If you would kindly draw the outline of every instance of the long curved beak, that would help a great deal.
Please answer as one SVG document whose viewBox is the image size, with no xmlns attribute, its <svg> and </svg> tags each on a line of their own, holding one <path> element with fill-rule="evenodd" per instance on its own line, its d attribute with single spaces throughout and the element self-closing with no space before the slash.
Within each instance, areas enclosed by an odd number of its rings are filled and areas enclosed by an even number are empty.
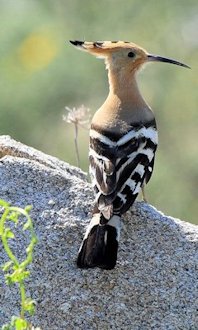
<svg viewBox="0 0 198 330">
<path fill-rule="evenodd" d="M 172 59 L 163 57 L 156 55 L 149 54 L 147 55 L 148 61 L 151 61 L 162 62 L 174 64 L 180 66 L 187 68 L 191 69 L 190 68 L 189 66 L 185 64 Z"/>
</svg>

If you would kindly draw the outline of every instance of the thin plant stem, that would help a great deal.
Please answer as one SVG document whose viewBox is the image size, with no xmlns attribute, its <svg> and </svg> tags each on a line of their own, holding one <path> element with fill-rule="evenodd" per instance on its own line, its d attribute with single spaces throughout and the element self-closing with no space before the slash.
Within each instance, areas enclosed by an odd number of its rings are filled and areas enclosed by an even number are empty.
<svg viewBox="0 0 198 330">
<path fill-rule="evenodd" d="M 21 309 L 20 316 L 23 320 L 25 316 L 25 302 L 26 298 L 25 289 L 24 281 L 20 281 L 19 284 L 20 288 L 21 300 Z"/>
<path fill-rule="evenodd" d="M 74 123 L 75 129 L 75 138 L 74 136 L 75 144 L 76 157 L 77 161 L 77 166 L 80 167 L 80 159 L 79 155 L 78 140 L 78 124 L 76 123 Z"/>
<path fill-rule="evenodd" d="M 4 212 L 4 214 L 2 216 L 0 226 L 0 232 L 2 236 L 0 237 L 2 237 L 2 241 L 4 248 L 6 252 L 9 257 L 18 268 L 19 264 L 19 263 L 17 259 L 12 252 L 8 244 L 7 238 L 6 234 L 4 230 L 4 226 L 7 219 L 7 217 L 10 212 L 9 208 L 8 210 L 7 208 Z"/>
</svg>

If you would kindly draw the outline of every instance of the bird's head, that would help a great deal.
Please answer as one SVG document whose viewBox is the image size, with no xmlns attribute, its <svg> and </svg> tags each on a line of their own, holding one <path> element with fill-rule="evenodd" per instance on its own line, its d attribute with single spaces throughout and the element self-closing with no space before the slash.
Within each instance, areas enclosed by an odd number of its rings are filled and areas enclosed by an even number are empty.
<svg viewBox="0 0 198 330">
<path fill-rule="evenodd" d="M 163 62 L 170 63 L 189 68 L 189 66 L 175 60 L 155 55 L 150 54 L 144 49 L 131 42 L 115 41 L 99 41 L 95 42 L 77 41 L 69 41 L 78 48 L 96 56 L 100 58 L 104 58 L 106 63 L 107 67 L 115 71 L 124 71 L 129 73 L 131 72 L 135 72 L 144 64 L 152 61 L 159 62 Z"/>
</svg>

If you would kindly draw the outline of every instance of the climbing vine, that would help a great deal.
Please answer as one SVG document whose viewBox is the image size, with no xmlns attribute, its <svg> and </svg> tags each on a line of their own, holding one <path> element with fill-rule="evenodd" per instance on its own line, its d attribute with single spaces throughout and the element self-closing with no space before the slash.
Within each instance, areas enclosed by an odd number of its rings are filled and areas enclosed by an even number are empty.
<svg viewBox="0 0 198 330">
<path fill-rule="evenodd" d="M 19 316 L 12 316 L 10 323 L 8 323 L 2 326 L 2 330 L 27 330 L 32 329 L 31 325 L 26 319 L 26 314 L 33 315 L 35 310 L 35 304 L 31 297 L 27 297 L 26 292 L 25 280 L 30 276 L 30 272 L 27 267 L 32 263 L 33 257 L 33 252 L 37 239 L 36 235 L 34 231 L 32 220 L 30 214 L 31 206 L 28 206 L 23 209 L 19 207 L 12 206 L 8 203 L 0 199 L 0 206 L 3 211 L 3 213 L 0 219 L 0 235 L 4 249 L 9 259 L 2 267 L 4 273 L 6 284 L 9 285 L 18 284 L 20 295 L 21 302 L 20 303 L 21 307 L 20 308 Z M 28 232 L 29 243 L 25 251 L 25 259 L 22 261 L 15 255 L 11 246 L 11 240 L 15 240 L 14 228 L 18 226 L 22 226 L 22 232 Z"/>
</svg>

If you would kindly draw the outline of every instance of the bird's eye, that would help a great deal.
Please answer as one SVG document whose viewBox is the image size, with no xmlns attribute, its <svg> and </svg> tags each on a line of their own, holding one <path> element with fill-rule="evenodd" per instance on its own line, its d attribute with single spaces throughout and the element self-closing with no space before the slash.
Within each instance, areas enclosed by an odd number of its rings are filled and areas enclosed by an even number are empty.
<svg viewBox="0 0 198 330">
<path fill-rule="evenodd" d="M 129 52 L 128 55 L 128 57 L 133 58 L 135 57 L 135 53 L 133 52 Z"/>
</svg>

